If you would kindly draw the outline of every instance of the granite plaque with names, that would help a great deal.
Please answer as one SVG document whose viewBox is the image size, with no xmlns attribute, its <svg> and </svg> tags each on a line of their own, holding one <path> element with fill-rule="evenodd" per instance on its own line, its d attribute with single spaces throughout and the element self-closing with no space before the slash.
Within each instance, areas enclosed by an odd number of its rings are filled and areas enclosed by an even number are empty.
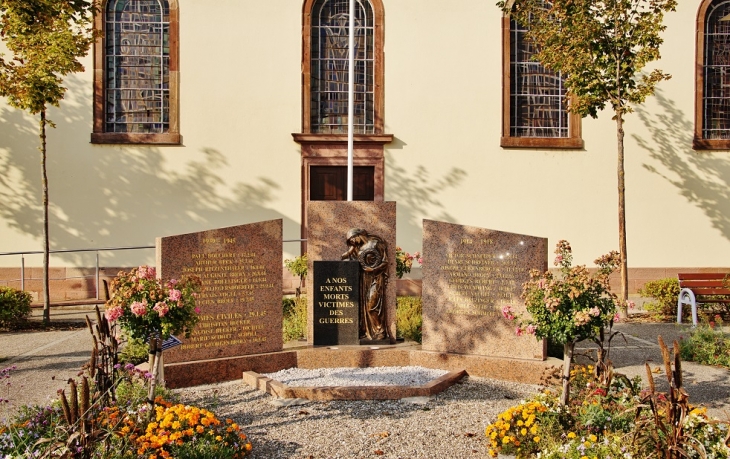
<svg viewBox="0 0 730 459">
<path fill-rule="evenodd" d="M 547 239 L 493 230 L 428 220 L 423 220 L 423 227 L 423 316 L 423 350 L 513 358 L 545 360 L 546 356 L 546 344 L 530 335 L 517 336 L 516 323 L 503 317 L 502 308 L 508 305 L 519 313 L 527 313 L 520 297 L 523 283 L 529 280 L 529 271 L 534 268 L 542 272 L 547 271 Z"/>
<path fill-rule="evenodd" d="M 161 238 L 157 238 L 157 270 L 163 278 L 178 278 L 189 273 L 201 278 L 203 286 L 196 302 L 200 319 L 189 338 L 180 337 L 183 344 L 167 351 L 164 356 L 166 364 L 274 352 L 283 349 L 282 324 L 282 255 L 283 223 L 281 219 Z"/>
<path fill-rule="evenodd" d="M 314 261 L 314 296 L 314 316 L 313 320 L 314 334 L 314 345 L 359 345 L 359 276 L 360 264 L 355 261 Z"/>
</svg>

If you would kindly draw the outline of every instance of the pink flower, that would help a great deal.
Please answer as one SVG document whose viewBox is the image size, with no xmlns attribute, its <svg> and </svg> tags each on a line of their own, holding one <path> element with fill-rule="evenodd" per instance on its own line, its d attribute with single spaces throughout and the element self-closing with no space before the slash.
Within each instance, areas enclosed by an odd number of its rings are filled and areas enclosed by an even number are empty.
<svg viewBox="0 0 730 459">
<path fill-rule="evenodd" d="M 180 291 L 176 289 L 172 289 L 170 290 L 169 291 L 169 296 L 170 300 L 176 302 L 180 300 L 182 296 Z"/>
<path fill-rule="evenodd" d="M 141 279 L 149 279 L 151 280 L 156 278 L 156 270 L 154 267 L 150 267 L 145 265 L 138 267 L 138 277 Z"/>
<path fill-rule="evenodd" d="M 158 302 L 153 308 L 158 314 L 160 317 L 164 317 L 169 311 L 169 306 L 164 302 Z"/>
<path fill-rule="evenodd" d="M 520 327 L 516 327 L 515 332 L 517 336 L 522 336 L 523 333 L 521 328 Z"/>
<path fill-rule="evenodd" d="M 417 262 L 418 260 L 418 263 L 422 265 L 423 263 L 423 259 L 422 257 L 418 257 Z"/>
<path fill-rule="evenodd" d="M 620 316 L 618 312 L 616 314 L 615 312 L 614 318 L 614 322 L 619 322 L 620 320 Z"/>
<path fill-rule="evenodd" d="M 173 289 L 179 282 L 178 280 L 174 279 L 170 279 L 167 283 L 167 288 L 169 289 Z"/>
<path fill-rule="evenodd" d="M 600 315 L 600 311 L 598 307 L 594 307 L 589 310 L 589 314 L 595 317 L 599 316 Z"/>
<path fill-rule="evenodd" d="M 195 307 L 194 311 L 195 311 L 196 314 L 200 314 L 201 310 L 199 307 Z"/>
<path fill-rule="evenodd" d="M 561 255 L 557 255 L 554 262 L 554 265 L 560 265 L 563 260 L 563 256 Z"/>
<path fill-rule="evenodd" d="M 630 309 L 634 309 L 635 307 L 635 303 L 636 302 L 628 300 L 630 301 L 627 301 L 628 308 Z"/>
<path fill-rule="evenodd" d="M 133 302 L 130 308 L 132 313 L 136 316 L 142 316 L 146 314 L 147 313 L 146 302 L 147 301 L 143 302 Z"/>
<path fill-rule="evenodd" d="M 109 322 L 113 322 L 123 315 L 123 308 L 118 306 L 106 310 L 105 313 L 106 318 Z"/>
<path fill-rule="evenodd" d="M 535 334 L 537 330 L 537 326 L 531 324 L 526 327 L 527 334 L 528 333 L 531 335 L 535 335 Z"/>
<path fill-rule="evenodd" d="M 502 308 L 502 313 L 503 317 L 509 320 L 514 320 L 514 317 L 513 312 L 510 305 L 506 306 Z"/>
</svg>

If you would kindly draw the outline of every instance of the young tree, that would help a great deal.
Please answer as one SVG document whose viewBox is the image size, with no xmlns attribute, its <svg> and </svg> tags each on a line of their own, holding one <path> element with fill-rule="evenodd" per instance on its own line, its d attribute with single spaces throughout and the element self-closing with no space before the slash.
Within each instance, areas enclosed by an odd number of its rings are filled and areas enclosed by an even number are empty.
<svg viewBox="0 0 730 459">
<path fill-rule="evenodd" d="M 0 53 L 0 96 L 7 97 L 11 106 L 39 116 L 39 128 L 42 180 L 43 226 L 43 243 L 44 247 L 43 266 L 44 322 L 50 322 L 49 280 L 48 185 L 46 166 L 46 126 L 56 127 L 46 116 L 48 105 L 58 106 L 66 90 L 62 84 L 64 75 L 85 70 L 78 59 L 86 55 L 93 40 L 93 20 L 94 6 L 93 1 L 79 0 L 0 0 L 0 39 L 11 53 L 8 59 Z"/>
<path fill-rule="evenodd" d="M 518 334 L 528 333 L 555 343 L 563 344 L 564 357 L 563 364 L 561 405 L 566 405 L 569 400 L 569 378 L 575 343 L 587 339 L 597 340 L 602 335 L 604 328 L 611 326 L 616 312 L 615 295 L 610 291 L 609 277 L 615 270 L 618 264 L 618 252 L 612 252 L 594 260 L 599 269 L 595 274 L 591 275 L 584 265 L 572 266 L 572 249 L 568 241 L 562 240 L 556 245 L 554 265 L 560 267 L 560 273 L 556 275 L 549 271 L 542 273 L 531 269 L 529 281 L 523 284 L 522 298 L 529 316 L 524 318 L 514 313 L 510 305 L 503 308 L 502 313 L 507 320 L 518 320 Z M 604 364 L 605 355 L 601 355 L 599 349 L 598 365 Z"/>
<path fill-rule="evenodd" d="M 628 297 L 627 249 L 626 244 L 624 149 L 624 116 L 633 111 L 632 106 L 641 103 L 654 92 L 656 84 L 671 77 L 660 70 L 642 72 L 647 64 L 660 58 L 659 48 L 663 41 L 659 34 L 667 28 L 663 24 L 664 13 L 676 10 L 676 0 L 508 0 L 497 3 L 499 7 L 527 29 L 527 38 L 535 44 L 538 51 L 535 57 L 544 67 L 564 75 L 567 92 L 566 101 L 570 110 L 584 116 L 597 117 L 598 112 L 610 103 L 616 123 L 618 162 L 618 204 L 621 294 L 620 311 L 622 316 L 627 315 Z"/>
</svg>

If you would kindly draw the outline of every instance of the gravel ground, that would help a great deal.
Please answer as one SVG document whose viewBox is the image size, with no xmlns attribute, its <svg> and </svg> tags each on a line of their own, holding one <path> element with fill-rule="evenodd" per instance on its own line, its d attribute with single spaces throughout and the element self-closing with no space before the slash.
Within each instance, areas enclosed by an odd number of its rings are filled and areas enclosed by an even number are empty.
<svg viewBox="0 0 730 459">
<path fill-rule="evenodd" d="M 221 417 L 234 418 L 253 442 L 253 458 L 288 458 L 303 459 L 346 458 L 399 458 L 408 459 L 431 458 L 484 458 L 487 453 L 484 429 L 502 411 L 539 390 L 538 386 L 513 383 L 473 377 L 468 377 L 437 396 L 393 401 L 340 401 L 318 402 L 298 400 L 299 404 L 288 404 L 237 381 L 177 390 L 183 403 L 203 405 L 212 409 Z"/>
<path fill-rule="evenodd" d="M 371 386 L 418 386 L 423 385 L 448 373 L 446 370 L 438 370 L 415 366 L 395 367 L 384 367 L 353 368 L 342 367 L 336 368 L 304 369 L 292 368 L 261 375 L 285 384 L 291 387 L 317 387 L 340 386 L 358 386 L 362 385 Z"/>
</svg>

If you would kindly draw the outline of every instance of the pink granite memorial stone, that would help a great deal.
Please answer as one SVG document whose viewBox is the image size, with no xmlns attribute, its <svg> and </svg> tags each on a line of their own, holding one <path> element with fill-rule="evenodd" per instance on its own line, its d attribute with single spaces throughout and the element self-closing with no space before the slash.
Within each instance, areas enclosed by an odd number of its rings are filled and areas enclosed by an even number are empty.
<svg viewBox="0 0 730 459">
<path fill-rule="evenodd" d="M 534 269 L 544 272 L 547 268 L 547 239 L 505 232 L 427 220 L 423 224 L 423 345 L 422 350 L 512 358 L 545 360 L 546 356 L 546 344 L 530 335 L 516 336 L 516 322 L 503 318 L 502 307 L 509 305 L 520 314 L 525 312 L 524 303 L 520 298 L 523 283 L 529 280 L 529 270 Z"/>
<path fill-rule="evenodd" d="M 196 275 L 201 278 L 203 286 L 195 305 L 200 308 L 200 320 L 189 338 L 179 337 L 184 344 L 165 351 L 164 356 L 166 364 L 222 358 L 279 351 L 283 348 L 282 329 L 282 254 L 283 224 L 281 219 L 161 238 L 157 238 L 157 270 L 163 278 L 177 278 L 186 274 Z"/>
<path fill-rule="evenodd" d="M 396 332 L 395 326 L 396 294 L 396 264 L 395 260 L 396 234 L 396 202 L 350 201 L 311 201 L 308 205 L 308 226 L 307 247 L 309 272 L 313 272 L 313 261 L 338 261 L 344 253 L 348 251 L 347 240 L 348 231 L 354 228 L 362 229 L 381 238 L 387 243 L 388 279 L 385 290 L 386 322 L 391 342 L 395 344 Z M 308 299 L 308 343 L 313 344 L 313 325 L 310 319 L 314 317 L 314 295 L 309 294 Z M 314 276 L 310 275 L 307 278 L 307 291 L 312 293 Z"/>
</svg>

